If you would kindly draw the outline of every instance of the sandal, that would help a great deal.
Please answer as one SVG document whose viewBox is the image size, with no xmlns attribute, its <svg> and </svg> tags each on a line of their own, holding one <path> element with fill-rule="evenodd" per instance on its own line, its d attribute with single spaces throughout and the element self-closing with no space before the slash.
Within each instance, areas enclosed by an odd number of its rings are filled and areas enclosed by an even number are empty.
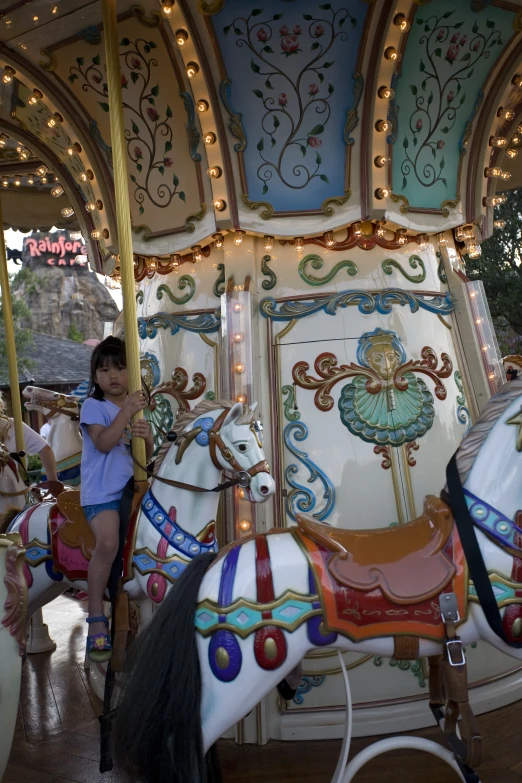
<svg viewBox="0 0 522 783">
<path fill-rule="evenodd" d="M 89 659 L 97 663 L 102 663 L 108 661 L 112 655 L 112 647 L 110 635 L 106 632 L 87 636 L 87 654 Z M 104 623 L 108 631 L 109 622 L 105 615 L 93 617 L 87 617 L 85 621 L 89 624 L 100 622 Z"/>
</svg>

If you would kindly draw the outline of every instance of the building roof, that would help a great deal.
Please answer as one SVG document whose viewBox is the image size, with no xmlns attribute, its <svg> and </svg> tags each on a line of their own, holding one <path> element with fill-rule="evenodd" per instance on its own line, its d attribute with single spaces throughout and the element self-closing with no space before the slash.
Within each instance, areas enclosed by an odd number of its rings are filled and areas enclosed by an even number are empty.
<svg viewBox="0 0 522 783">
<path fill-rule="evenodd" d="M 19 384 L 31 384 L 44 387 L 80 383 L 90 376 L 90 361 L 93 347 L 85 344 L 44 334 L 32 332 L 33 342 L 27 352 L 32 364 L 29 368 L 19 367 Z M 1 366 L 0 371 L 0 388 L 6 388 L 10 387 L 7 366 Z"/>
</svg>

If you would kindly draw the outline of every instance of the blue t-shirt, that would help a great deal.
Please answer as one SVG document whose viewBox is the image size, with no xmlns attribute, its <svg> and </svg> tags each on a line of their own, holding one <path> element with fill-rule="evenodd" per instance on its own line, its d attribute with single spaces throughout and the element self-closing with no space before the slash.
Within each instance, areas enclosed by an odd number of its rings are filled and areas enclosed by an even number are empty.
<svg viewBox="0 0 522 783">
<path fill-rule="evenodd" d="M 97 449 L 89 436 L 88 425 L 99 424 L 105 427 L 109 426 L 120 411 L 119 407 L 107 400 L 100 401 L 90 396 L 85 401 L 81 409 L 80 421 L 83 437 L 83 445 L 81 465 L 81 505 L 95 505 L 120 499 L 126 484 L 133 474 L 133 464 L 130 452 L 130 448 L 127 444 L 124 435 L 111 451 L 104 453 Z"/>
</svg>

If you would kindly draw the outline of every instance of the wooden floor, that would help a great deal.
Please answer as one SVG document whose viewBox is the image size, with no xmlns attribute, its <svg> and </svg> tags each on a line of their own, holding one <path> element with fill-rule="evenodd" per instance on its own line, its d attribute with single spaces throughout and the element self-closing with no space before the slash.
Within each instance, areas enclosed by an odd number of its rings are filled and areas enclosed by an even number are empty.
<svg viewBox="0 0 522 783">
<path fill-rule="evenodd" d="M 83 665 L 85 624 L 83 604 L 62 597 L 45 610 L 45 619 L 58 646 L 54 653 L 30 656 L 24 668 L 20 711 L 11 757 L 2 783 L 73 783 L 119 782 L 123 779 L 116 771 L 103 775 L 98 772 L 98 715 L 101 704 L 90 692 Z M 225 783 L 312 783 L 328 783 L 336 766 L 340 742 L 273 743 L 263 747 L 247 746 L 240 747 L 231 742 L 220 742 L 220 755 Z M 485 745 L 484 763 L 480 769 L 482 783 L 522 783 L 522 706 L 514 705 L 479 718 Z M 356 783 L 383 783 L 393 778 L 394 783 L 452 783 L 459 779 L 447 766 L 430 756 L 408 752 L 387 755 L 367 765 L 355 779 Z M 351 749 L 356 752 L 376 738 L 355 740 Z M 434 740 L 439 740 L 439 731 L 434 729 L 416 733 Z"/>
</svg>

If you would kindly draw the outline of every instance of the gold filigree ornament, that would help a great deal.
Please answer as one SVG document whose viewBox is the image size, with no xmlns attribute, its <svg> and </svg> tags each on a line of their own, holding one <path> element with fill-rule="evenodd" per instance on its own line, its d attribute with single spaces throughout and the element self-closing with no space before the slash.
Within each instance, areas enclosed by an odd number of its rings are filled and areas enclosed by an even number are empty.
<svg viewBox="0 0 522 783">
<path fill-rule="evenodd" d="M 57 59 L 54 53 L 48 49 L 45 48 L 40 51 L 41 56 L 48 59 L 39 62 L 39 66 L 46 72 L 52 72 L 56 70 L 57 66 Z"/>
<path fill-rule="evenodd" d="M 333 207 L 336 206 L 341 206 L 347 202 L 351 196 L 352 193 L 350 189 L 347 189 L 344 196 L 330 197 L 324 200 L 321 206 L 321 211 L 324 215 L 329 217 L 334 215 L 335 211 Z"/>
<path fill-rule="evenodd" d="M 24 655 L 26 643 L 27 583 L 24 576 L 23 567 L 26 551 L 19 533 L 14 533 L 0 537 L 0 548 L 6 548 L 5 559 L 5 572 L 4 581 L 7 591 L 7 596 L 4 607 L 5 613 L 1 620 L 2 625 L 8 629 L 11 635 L 18 642 L 20 655 Z"/>
<path fill-rule="evenodd" d="M 392 193 L 390 193 L 390 198 L 396 203 L 402 202 L 400 206 L 400 212 L 403 214 L 407 214 L 410 210 L 410 205 L 409 201 L 406 196 L 399 194 Z"/>
<path fill-rule="evenodd" d="M 201 14 L 209 16 L 219 13 L 223 8 L 225 4 L 225 0 L 214 0 L 213 2 L 209 2 L 206 0 L 199 0 L 198 5 L 198 10 Z"/>
<path fill-rule="evenodd" d="M 207 206 L 205 202 L 201 202 L 201 207 L 199 212 L 191 214 L 186 218 L 185 225 L 185 230 L 189 233 L 193 233 L 196 227 L 194 221 L 200 222 L 203 219 L 207 212 Z"/>
<path fill-rule="evenodd" d="M 150 28 L 156 28 L 161 26 L 163 21 L 161 16 L 159 12 L 155 11 L 151 11 L 150 17 L 147 16 L 146 12 L 142 6 L 134 5 L 131 9 L 132 13 L 138 20 L 143 26 Z"/>
<path fill-rule="evenodd" d="M 241 198 L 243 202 L 248 208 L 252 210 L 256 210 L 263 207 L 263 211 L 258 215 L 264 220 L 268 220 L 272 218 L 274 213 L 274 208 L 269 202 L 263 201 L 256 201 L 254 202 L 249 199 L 247 194 L 243 193 Z"/>
</svg>

